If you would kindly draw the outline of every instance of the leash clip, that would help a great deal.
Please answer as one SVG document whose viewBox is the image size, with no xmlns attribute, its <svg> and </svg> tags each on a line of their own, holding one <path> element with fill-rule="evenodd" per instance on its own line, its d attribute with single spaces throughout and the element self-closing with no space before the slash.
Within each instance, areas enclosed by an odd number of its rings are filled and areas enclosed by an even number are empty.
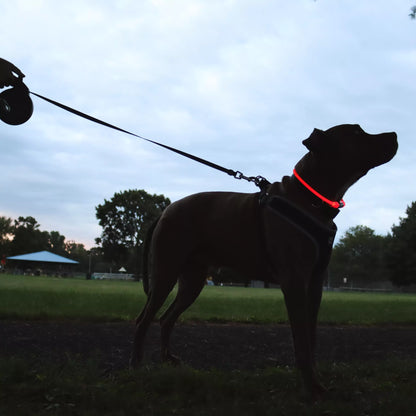
<svg viewBox="0 0 416 416">
<path fill-rule="evenodd" d="M 239 180 L 243 179 L 245 180 L 249 180 L 249 178 L 244 175 L 241 171 L 235 171 L 233 175 L 234 178 Z"/>
<path fill-rule="evenodd" d="M 345 203 L 343 199 L 342 198 L 339 202 L 339 207 L 337 208 L 341 208 L 345 207 Z"/>
<path fill-rule="evenodd" d="M 267 180 L 267 179 L 262 176 L 259 175 L 255 177 L 256 176 L 249 176 L 251 177 L 245 176 L 242 172 L 238 171 L 235 171 L 233 175 L 234 178 L 240 180 L 242 179 L 248 181 L 248 182 L 252 182 L 258 187 L 262 190 L 268 185 L 271 183 Z"/>
</svg>

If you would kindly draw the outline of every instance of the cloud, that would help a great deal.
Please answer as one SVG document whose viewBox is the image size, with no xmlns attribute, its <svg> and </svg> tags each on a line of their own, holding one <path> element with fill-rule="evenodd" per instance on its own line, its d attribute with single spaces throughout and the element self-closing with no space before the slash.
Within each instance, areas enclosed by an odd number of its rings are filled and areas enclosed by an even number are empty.
<svg viewBox="0 0 416 416">
<path fill-rule="evenodd" d="M 370 132 L 397 130 L 399 137 L 399 153 L 393 161 L 366 177 L 346 194 L 347 206 L 337 218 L 340 232 L 361 222 L 385 232 L 415 196 L 407 178 L 415 176 L 413 136 L 414 115 L 412 109 L 416 90 L 412 76 L 416 63 L 414 41 L 415 23 L 407 18 L 407 8 L 385 0 L 377 3 L 367 0 L 352 5 L 349 1 L 328 2 L 303 0 L 298 2 L 238 1 L 119 1 L 109 2 L 76 0 L 64 3 L 50 0 L 20 1 L 2 4 L 2 28 L 10 40 L 3 45 L 2 56 L 12 61 L 24 71 L 30 89 L 138 134 L 170 145 L 249 175 L 262 175 L 272 180 L 280 180 L 306 151 L 300 142 L 316 127 L 323 128 L 346 122 L 357 122 Z M 100 232 L 95 216 L 95 206 L 118 191 L 135 188 L 164 194 L 174 200 L 193 192 L 209 190 L 257 191 L 252 185 L 238 181 L 137 139 L 85 121 L 33 97 L 35 109 L 32 119 L 24 125 L 15 127 L 0 125 L 2 145 L 2 170 L 8 174 L 0 185 L 2 196 L 0 215 L 32 215 L 48 230 L 58 230 L 71 239 L 91 245 Z"/>
</svg>

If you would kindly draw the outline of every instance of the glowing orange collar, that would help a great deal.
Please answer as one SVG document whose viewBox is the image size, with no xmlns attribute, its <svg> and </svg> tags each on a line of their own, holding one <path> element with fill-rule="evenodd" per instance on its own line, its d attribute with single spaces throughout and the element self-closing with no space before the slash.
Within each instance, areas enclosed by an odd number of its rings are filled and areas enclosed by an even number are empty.
<svg viewBox="0 0 416 416">
<path fill-rule="evenodd" d="M 314 189 L 307 183 L 302 179 L 296 171 L 294 168 L 293 173 L 300 183 L 316 196 L 333 208 L 336 209 L 341 208 L 345 206 L 345 202 L 342 198 L 339 202 L 335 201 L 332 201 L 328 199 L 322 195 Z"/>
</svg>

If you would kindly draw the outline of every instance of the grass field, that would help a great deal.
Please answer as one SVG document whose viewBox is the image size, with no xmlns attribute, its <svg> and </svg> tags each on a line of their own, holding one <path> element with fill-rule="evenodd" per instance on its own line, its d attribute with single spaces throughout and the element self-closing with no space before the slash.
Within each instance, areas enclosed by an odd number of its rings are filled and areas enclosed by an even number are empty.
<svg viewBox="0 0 416 416">
<path fill-rule="evenodd" d="M 74 320 L 85 319 L 92 321 L 106 321 L 133 320 L 145 302 L 146 298 L 140 283 L 128 281 L 104 281 L 6 275 L 0 275 L 0 319 Z M 182 316 L 182 321 L 200 320 L 214 322 L 282 323 L 288 322 L 282 292 L 277 289 L 261 289 L 207 286 L 195 303 Z M 319 319 L 321 323 L 336 324 L 371 325 L 391 324 L 400 325 L 416 324 L 416 295 L 412 294 L 324 292 Z"/>
<path fill-rule="evenodd" d="M 200 371 L 185 367 L 145 367 L 136 372 L 122 371 L 104 372 L 98 362 L 85 362 L 69 356 L 64 364 L 34 362 L 25 356 L 0 357 L 0 415 L 101 415 L 237 415 L 241 416 L 262 415 L 310 415 L 347 416 L 351 415 L 404 416 L 416 416 L 416 359 L 387 358 L 381 362 L 320 363 L 319 369 L 329 388 L 324 400 L 313 405 L 302 400 L 299 392 L 297 373 L 292 368 L 282 367 L 247 372 L 241 371 Z M 108 321 L 133 320 L 145 301 L 142 286 L 138 282 L 96 281 L 0 275 L 0 319 L 29 320 L 73 320 Z M 216 322 L 283 323 L 288 320 L 280 290 L 221 287 L 206 287 L 197 301 L 183 316 L 182 321 L 202 320 Z M 320 324 L 365 325 L 416 325 L 416 295 L 325 292 L 320 315 Z"/>
<path fill-rule="evenodd" d="M 158 416 L 176 415 L 185 416 L 229 416 L 233 415 L 246 416 L 303 416 L 415 416 L 416 402 L 414 386 L 416 371 L 416 362 L 389 360 L 382 363 L 330 364 L 321 366 L 320 370 L 324 378 L 332 381 L 325 400 L 314 404 L 301 400 L 297 384 L 296 372 L 290 368 L 273 368 L 252 372 L 197 371 L 187 367 L 175 368 L 166 367 L 144 368 L 135 372 L 125 371 L 104 375 L 93 362 L 87 363 L 68 362 L 65 366 L 35 366 L 19 359 L 0 361 L 0 412 L 1 416 L 56 415 L 121 416 L 125 415 Z"/>
</svg>

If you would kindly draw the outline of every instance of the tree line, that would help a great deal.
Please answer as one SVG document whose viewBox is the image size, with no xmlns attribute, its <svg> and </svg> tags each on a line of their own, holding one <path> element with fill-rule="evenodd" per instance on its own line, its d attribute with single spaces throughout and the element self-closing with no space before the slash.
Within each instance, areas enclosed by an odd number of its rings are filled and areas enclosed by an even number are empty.
<svg viewBox="0 0 416 416">
<path fill-rule="evenodd" d="M 116 193 L 112 198 L 95 207 L 96 217 L 102 229 L 101 236 L 95 240 L 97 246 L 88 250 L 81 244 L 67 240 L 57 231 L 41 231 L 36 219 L 32 217 L 19 217 L 16 221 L 6 217 L 0 217 L 0 254 L 4 257 L 45 250 L 79 261 L 78 269 L 84 271 L 115 271 L 122 266 L 130 273 L 140 276 L 142 249 L 147 230 L 169 204 L 170 200 L 163 195 L 150 194 L 143 190 L 128 190 Z M 416 202 L 412 202 L 407 208 L 405 217 L 399 219 L 399 224 L 392 226 L 388 235 L 378 235 L 371 228 L 361 225 L 350 227 L 334 247 L 329 270 L 329 285 L 335 287 L 352 285 L 366 288 L 376 283 L 389 281 L 398 286 L 416 285 Z M 214 270 L 213 279 L 243 283 L 242 278 L 229 271 L 219 272 Z"/>
<path fill-rule="evenodd" d="M 389 281 L 398 286 L 407 286 L 416 283 L 416 202 L 412 202 L 407 208 L 405 217 L 399 219 L 399 224 L 391 226 L 391 232 L 384 236 L 376 234 L 371 228 L 361 225 L 349 228 L 334 248 L 329 270 L 330 274 L 330 283 L 335 286 L 345 286 L 351 284 L 355 286 L 367 287 L 378 282 Z"/>
<path fill-rule="evenodd" d="M 85 249 L 84 245 L 73 241 L 67 241 L 64 236 L 57 231 L 41 231 L 40 225 L 34 217 L 30 216 L 25 217 L 21 216 L 14 220 L 8 217 L 0 216 L 0 253 L 2 260 L 2 264 L 6 263 L 6 257 L 11 256 L 24 254 L 46 250 L 58 255 L 76 260 L 80 263 L 80 268 L 84 268 L 88 261 L 89 252 Z"/>
<path fill-rule="evenodd" d="M 67 241 L 64 235 L 57 231 L 41 231 L 41 226 L 33 216 L 24 217 L 21 216 L 14 220 L 8 217 L 0 216 L 0 255 L 3 263 L 7 263 L 6 257 L 47 250 L 58 255 L 78 261 L 79 265 L 74 267 L 75 271 L 86 273 L 101 272 L 116 272 L 120 267 L 124 267 L 128 272 L 139 276 L 141 267 L 141 249 L 148 228 L 152 223 L 170 203 L 170 200 L 162 195 L 152 195 L 142 190 L 130 190 L 122 192 L 115 193 L 113 197 L 96 207 L 96 217 L 102 229 L 102 235 L 95 240 L 97 246 L 87 250 L 83 244 L 72 241 Z"/>
</svg>

